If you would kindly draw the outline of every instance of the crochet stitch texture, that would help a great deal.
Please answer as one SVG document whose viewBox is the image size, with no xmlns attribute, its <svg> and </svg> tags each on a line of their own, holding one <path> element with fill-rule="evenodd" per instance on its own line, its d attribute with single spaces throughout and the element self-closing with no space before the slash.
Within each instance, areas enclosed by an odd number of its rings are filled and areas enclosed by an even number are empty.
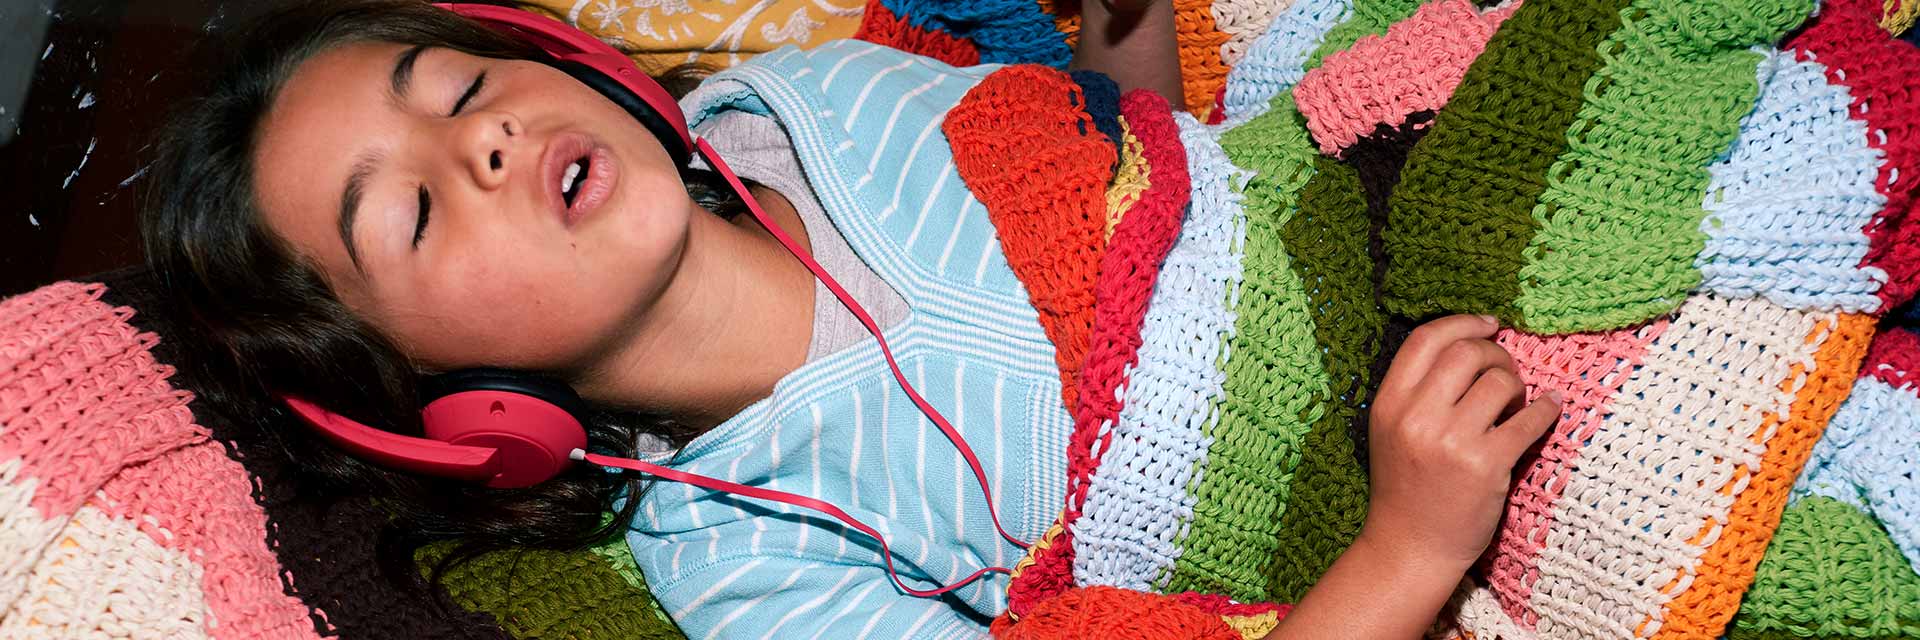
<svg viewBox="0 0 1920 640">
<path fill-rule="evenodd" d="M 1842 54 L 1812 56 L 1772 46 L 1811 14 L 1810 2 L 1750 0 L 1590 3 L 1342 2 L 1301 0 L 1285 7 L 1229 74 L 1221 125 L 1180 119 L 1195 196 L 1140 325 L 1146 336 L 1164 316 L 1205 328 L 1142 339 L 1114 427 L 1098 432 L 1086 502 L 1119 505 L 1100 517 L 1127 524 L 1095 542 L 1090 509 L 1062 514 L 1074 542 L 1029 557 L 998 633 L 1037 623 L 1022 616 L 1104 585 L 1161 593 L 1211 593 L 1248 601 L 1297 599 L 1339 553 L 1364 512 L 1365 484 L 1359 461 L 1366 395 L 1408 327 L 1433 314 L 1496 311 L 1509 320 L 1498 341 L 1515 355 L 1532 395 L 1561 391 L 1566 415 L 1522 467 L 1494 543 L 1450 606 L 1441 637 L 1705 638 L 1809 628 L 1792 604 L 1730 624 L 1745 595 L 1781 575 L 1767 546 L 1799 501 L 1838 501 L 1820 493 L 1785 504 L 1815 445 L 1848 396 L 1880 315 L 1908 298 L 1871 249 L 1908 230 L 1893 196 L 1906 129 L 1875 124 L 1873 111 L 1904 113 L 1908 93 L 1865 86 L 1910 81 L 1841 68 Z M 1899 609 L 1838 608 L 1821 623 L 1830 631 L 1842 615 L 1874 620 L 1875 637 L 1897 637 Z M 1820 37 L 1861 3 L 1833 2 L 1796 41 Z M 1858 601 L 1908 580 L 1899 572 L 1833 599 Z M 1909 46 L 1880 31 L 1857 35 L 1849 47 Z M 1073 582 L 1031 571 L 1053 560 L 1070 557 Z M 1898 517 L 1875 514 L 1866 521 L 1905 531 Z M 1161 371 L 1185 371 L 1184 385 L 1163 382 Z M 1899 533 L 1874 548 L 1899 550 Z M 1756 590 L 1749 601 L 1788 596 Z M 1862 91 L 1880 100 L 1861 110 Z M 1238 281 L 1223 275 L 1236 257 Z"/>
</svg>

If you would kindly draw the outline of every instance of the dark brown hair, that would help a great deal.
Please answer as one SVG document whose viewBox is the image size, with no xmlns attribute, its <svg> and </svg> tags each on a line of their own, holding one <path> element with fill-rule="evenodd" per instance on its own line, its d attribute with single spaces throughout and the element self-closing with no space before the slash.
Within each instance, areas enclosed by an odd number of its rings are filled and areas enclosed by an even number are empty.
<svg viewBox="0 0 1920 640">
<path fill-rule="evenodd" d="M 168 336 L 182 348 L 182 365 L 197 368 L 200 399 L 263 431 L 295 466 L 302 493 L 317 500 L 372 496 L 393 514 L 387 565 L 390 577 L 418 578 L 410 569 L 413 549 L 435 539 L 461 538 L 463 549 L 447 555 L 434 574 L 477 553 L 506 546 L 573 548 L 608 540 L 628 523 L 638 500 L 629 500 L 609 519 L 616 496 L 637 497 L 637 481 L 582 464 L 535 488 L 499 490 L 383 469 L 346 455 L 303 426 L 277 399 L 277 394 L 297 394 L 373 427 L 404 434 L 421 433 L 418 382 L 423 372 L 392 341 L 343 306 L 318 271 L 267 228 L 257 205 L 252 158 L 260 124 L 279 90 L 302 62 L 331 47 L 367 41 L 445 47 L 481 57 L 542 60 L 543 52 L 441 9 L 413 0 L 338 0 L 293 3 L 219 35 L 209 48 L 218 66 L 197 98 L 183 105 L 159 140 L 141 226 L 149 265 L 162 283 L 168 310 L 190 335 Z M 682 445 L 692 434 L 668 417 L 595 406 L 587 425 L 591 450 L 630 456 L 643 433 Z M 685 171 L 689 190 L 707 209 L 730 215 L 739 205 L 711 172 Z M 699 70 L 682 66 L 658 78 L 678 97 L 704 77 Z"/>
</svg>

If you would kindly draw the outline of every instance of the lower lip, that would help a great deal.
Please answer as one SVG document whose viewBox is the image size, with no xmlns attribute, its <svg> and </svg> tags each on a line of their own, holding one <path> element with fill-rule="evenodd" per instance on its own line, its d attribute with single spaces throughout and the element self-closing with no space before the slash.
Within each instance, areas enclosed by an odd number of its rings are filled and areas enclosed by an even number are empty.
<svg viewBox="0 0 1920 640">
<path fill-rule="evenodd" d="M 579 177 L 583 182 L 578 186 L 579 190 L 571 205 L 567 208 L 566 223 L 571 226 L 595 211 L 611 199 L 619 176 L 619 169 L 613 156 L 608 149 L 602 146 L 596 146 L 589 154 L 589 165 L 585 175 Z"/>
</svg>

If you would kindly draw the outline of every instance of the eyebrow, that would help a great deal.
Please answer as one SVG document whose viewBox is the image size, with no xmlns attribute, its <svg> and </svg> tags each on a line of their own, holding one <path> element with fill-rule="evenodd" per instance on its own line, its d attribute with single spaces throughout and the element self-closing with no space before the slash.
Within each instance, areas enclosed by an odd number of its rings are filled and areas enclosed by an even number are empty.
<svg viewBox="0 0 1920 640">
<path fill-rule="evenodd" d="M 390 91 L 396 102 L 405 103 L 411 82 L 416 61 L 427 48 L 425 45 L 415 45 L 402 52 L 397 57 L 390 76 Z"/>
<path fill-rule="evenodd" d="M 353 230 L 360 202 L 364 193 L 365 183 L 378 166 L 382 159 L 378 152 L 369 151 L 356 158 L 342 194 L 340 214 L 338 220 L 338 233 L 343 244 L 355 269 L 364 275 L 353 238 Z"/>
</svg>

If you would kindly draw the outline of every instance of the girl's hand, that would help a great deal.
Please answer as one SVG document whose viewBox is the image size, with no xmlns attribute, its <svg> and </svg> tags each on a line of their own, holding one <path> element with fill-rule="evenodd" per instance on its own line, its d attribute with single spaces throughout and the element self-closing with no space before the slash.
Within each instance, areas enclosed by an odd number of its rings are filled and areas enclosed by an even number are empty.
<svg viewBox="0 0 1920 640">
<path fill-rule="evenodd" d="M 1560 396 L 1556 391 L 1529 405 L 1511 356 L 1490 339 L 1499 326 L 1492 317 L 1461 315 L 1439 319 L 1417 328 L 1394 358 L 1371 409 L 1371 504 L 1361 537 L 1384 553 L 1440 570 L 1464 572 L 1485 550 L 1499 521 L 1518 458 L 1554 424 L 1560 415 Z"/>
<path fill-rule="evenodd" d="M 1428 323 L 1415 330 L 1394 359 L 1371 409 L 1371 504 L 1361 534 L 1267 638 L 1271 640 L 1418 638 L 1428 629 L 1462 577 L 1488 545 L 1501 514 L 1517 458 L 1555 422 L 1561 409 L 1557 393 L 1529 406 L 1511 357 L 1490 339 L 1498 328 L 1492 317 L 1454 316 Z"/>
</svg>

